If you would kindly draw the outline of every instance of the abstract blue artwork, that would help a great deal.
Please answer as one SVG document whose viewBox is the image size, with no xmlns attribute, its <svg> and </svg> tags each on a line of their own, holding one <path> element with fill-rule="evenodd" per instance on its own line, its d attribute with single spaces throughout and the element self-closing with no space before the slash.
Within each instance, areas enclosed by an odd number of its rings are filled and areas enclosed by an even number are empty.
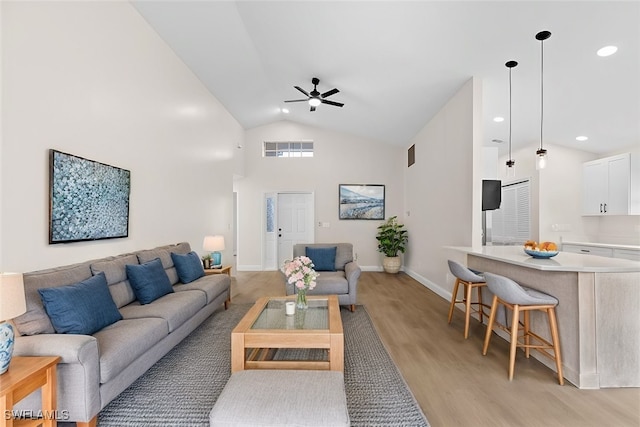
<svg viewBox="0 0 640 427">
<path fill-rule="evenodd" d="M 54 150 L 50 150 L 50 223 L 49 244 L 58 243 L 128 237 L 129 216 L 130 171 Z"/>
<path fill-rule="evenodd" d="M 383 220 L 385 216 L 385 185 L 351 185 L 339 184 L 339 219 Z"/>
</svg>

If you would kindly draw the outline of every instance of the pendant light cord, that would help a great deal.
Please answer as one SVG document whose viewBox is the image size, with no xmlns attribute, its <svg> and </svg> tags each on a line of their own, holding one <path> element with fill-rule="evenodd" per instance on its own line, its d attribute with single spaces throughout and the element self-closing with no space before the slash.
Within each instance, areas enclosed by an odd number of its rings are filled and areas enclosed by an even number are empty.
<svg viewBox="0 0 640 427">
<path fill-rule="evenodd" d="M 541 80 L 540 84 L 541 90 L 541 107 L 540 130 L 540 149 L 543 150 L 543 129 L 544 107 L 544 78 L 543 74 L 544 70 L 544 40 L 541 40 Z"/>
<path fill-rule="evenodd" d="M 511 153 L 512 133 L 512 69 L 510 66 L 509 71 L 509 148 L 509 161 L 513 160 L 512 159 Z"/>
</svg>

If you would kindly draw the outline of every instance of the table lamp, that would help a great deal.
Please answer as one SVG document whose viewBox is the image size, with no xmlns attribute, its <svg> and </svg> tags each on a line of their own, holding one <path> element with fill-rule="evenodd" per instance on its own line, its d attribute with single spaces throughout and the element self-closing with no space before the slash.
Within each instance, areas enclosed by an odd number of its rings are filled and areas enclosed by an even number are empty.
<svg viewBox="0 0 640 427">
<path fill-rule="evenodd" d="M 15 336 L 10 320 L 26 312 L 26 303 L 24 290 L 23 277 L 21 273 L 14 273 L 0 272 L 0 375 L 5 373 L 8 370 L 13 351 Z"/>
<path fill-rule="evenodd" d="M 207 251 L 211 251 L 212 261 L 212 268 L 221 268 L 222 266 L 221 254 L 219 251 L 225 250 L 224 236 L 220 235 L 216 235 L 214 236 L 205 236 L 203 244 L 203 249 Z"/>
</svg>

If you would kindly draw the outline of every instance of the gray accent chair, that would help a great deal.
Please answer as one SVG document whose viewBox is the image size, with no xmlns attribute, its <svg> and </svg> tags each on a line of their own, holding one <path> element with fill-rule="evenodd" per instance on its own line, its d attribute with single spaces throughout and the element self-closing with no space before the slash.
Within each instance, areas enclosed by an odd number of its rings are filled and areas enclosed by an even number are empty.
<svg viewBox="0 0 640 427">
<path fill-rule="evenodd" d="M 336 271 L 332 272 L 328 271 L 319 271 L 319 276 L 316 282 L 316 287 L 312 290 L 308 291 L 307 295 L 337 295 L 340 305 L 348 306 L 352 312 L 355 311 L 357 288 L 357 283 L 361 273 L 361 269 L 353 259 L 353 245 L 349 243 L 309 243 L 305 244 L 295 244 L 293 248 L 293 257 L 301 256 L 305 256 L 306 252 L 306 247 L 321 248 L 327 248 L 336 247 L 335 267 Z M 296 293 L 294 285 L 286 283 L 285 278 L 286 290 L 286 295 L 292 295 Z"/>
<path fill-rule="evenodd" d="M 510 347 L 509 380 L 513 379 L 515 363 L 515 358 L 517 347 L 523 348 L 528 359 L 531 349 L 536 349 L 556 362 L 559 385 L 563 385 L 562 364 L 555 308 L 558 304 L 558 300 L 553 296 L 531 288 L 525 287 L 506 277 L 490 273 L 484 273 L 488 289 L 494 294 L 491 311 L 485 337 L 483 349 L 483 355 L 487 354 L 497 311 L 499 303 L 513 311 L 510 329 L 504 325 L 497 325 L 510 333 Z M 529 313 L 534 310 L 541 311 L 547 314 L 552 342 L 546 340 L 529 329 L 530 322 Z M 524 313 L 522 327 L 520 325 L 520 312 Z M 523 331 L 519 341 L 518 332 Z"/>
</svg>

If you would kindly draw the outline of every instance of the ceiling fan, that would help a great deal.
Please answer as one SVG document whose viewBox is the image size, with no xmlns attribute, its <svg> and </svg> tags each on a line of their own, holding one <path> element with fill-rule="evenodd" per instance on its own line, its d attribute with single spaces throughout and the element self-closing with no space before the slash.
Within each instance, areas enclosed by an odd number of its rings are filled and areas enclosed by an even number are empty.
<svg viewBox="0 0 640 427">
<path fill-rule="evenodd" d="M 308 98 L 304 99 L 292 100 L 288 100 L 284 101 L 285 103 L 294 102 L 308 102 L 310 106 L 310 110 L 311 112 L 315 111 L 317 106 L 321 104 L 326 104 L 341 107 L 345 104 L 328 100 L 326 98 L 339 92 L 338 88 L 335 88 L 323 93 L 321 93 L 317 90 L 317 86 L 320 81 L 317 77 L 312 78 L 312 83 L 314 87 L 312 91 L 308 92 L 298 86 L 294 86 L 297 90 L 304 94 Z"/>
</svg>

